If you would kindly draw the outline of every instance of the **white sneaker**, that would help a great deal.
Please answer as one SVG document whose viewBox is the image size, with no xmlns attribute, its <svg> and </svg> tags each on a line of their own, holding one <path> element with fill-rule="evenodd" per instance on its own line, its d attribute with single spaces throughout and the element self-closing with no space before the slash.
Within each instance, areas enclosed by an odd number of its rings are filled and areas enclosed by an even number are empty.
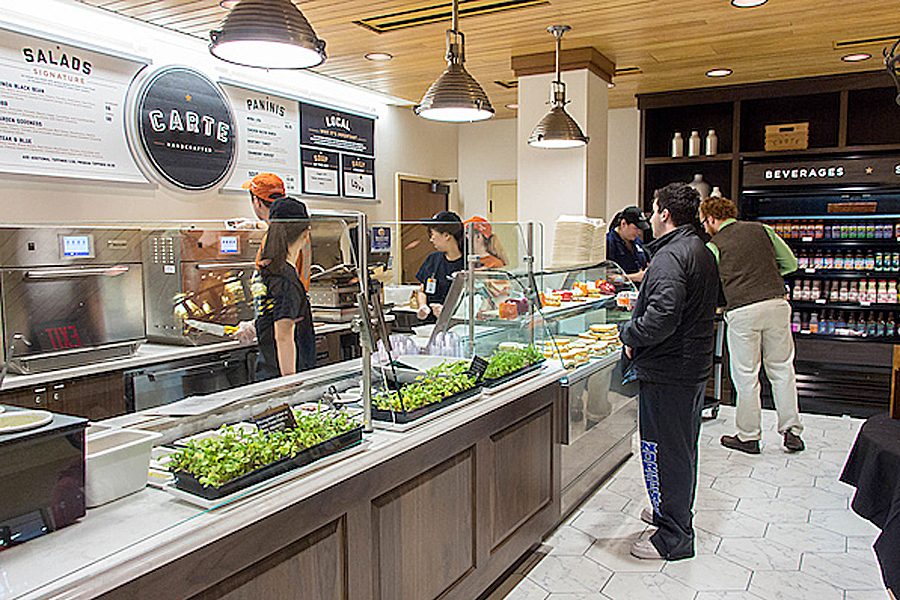
<svg viewBox="0 0 900 600">
<path fill-rule="evenodd" d="M 656 548 L 649 539 L 639 539 L 633 543 L 630 550 L 632 555 L 640 559 L 660 560 L 664 560 Z"/>
<path fill-rule="evenodd" d="M 643 508 L 640 515 L 640 519 L 644 522 L 650 525 L 656 526 L 654 522 L 654 515 L 650 508 Z"/>
</svg>

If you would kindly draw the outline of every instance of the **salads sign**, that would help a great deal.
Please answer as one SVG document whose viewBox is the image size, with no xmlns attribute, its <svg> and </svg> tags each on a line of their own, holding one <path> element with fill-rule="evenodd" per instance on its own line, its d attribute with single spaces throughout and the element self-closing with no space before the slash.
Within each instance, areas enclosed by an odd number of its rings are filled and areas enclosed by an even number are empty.
<svg viewBox="0 0 900 600">
<path fill-rule="evenodd" d="M 234 119 L 229 101 L 219 87 L 200 72 L 188 67 L 165 67 L 149 75 L 140 86 L 136 103 L 137 129 L 140 149 L 156 174 L 175 187 L 187 190 L 205 190 L 216 186 L 228 175 L 235 160 L 236 146 Z"/>
<path fill-rule="evenodd" d="M 753 163 L 744 165 L 743 174 L 743 184 L 745 189 L 752 189 L 758 187 L 775 187 L 826 184 L 846 186 L 853 185 L 867 186 L 896 185 L 900 184 L 900 157 L 876 156 L 867 157 L 832 159 L 819 159 L 777 163 Z"/>
</svg>

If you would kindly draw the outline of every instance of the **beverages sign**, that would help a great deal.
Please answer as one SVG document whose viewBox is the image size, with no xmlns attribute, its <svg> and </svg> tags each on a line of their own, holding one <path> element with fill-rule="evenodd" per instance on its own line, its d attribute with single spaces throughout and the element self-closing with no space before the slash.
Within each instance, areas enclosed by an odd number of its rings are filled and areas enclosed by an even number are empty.
<svg viewBox="0 0 900 600">
<path fill-rule="evenodd" d="M 807 159 L 790 162 L 745 164 L 743 168 L 743 189 L 753 189 L 759 187 L 793 187 L 810 185 L 867 186 L 900 185 L 900 157 L 873 156 L 865 157 L 826 159 Z"/>
<path fill-rule="evenodd" d="M 236 147 L 234 119 L 228 99 L 216 85 L 200 72 L 187 67 L 165 67 L 147 77 L 138 91 L 136 109 L 139 148 L 155 172 L 167 182 L 181 189 L 192 190 L 204 190 L 212 188 L 224 180 L 234 163 Z"/>
</svg>

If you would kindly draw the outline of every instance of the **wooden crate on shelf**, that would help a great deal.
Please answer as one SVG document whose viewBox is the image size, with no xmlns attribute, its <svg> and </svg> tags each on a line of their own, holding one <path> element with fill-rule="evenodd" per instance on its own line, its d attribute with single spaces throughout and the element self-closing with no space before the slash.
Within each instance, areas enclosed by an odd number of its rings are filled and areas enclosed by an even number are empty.
<svg viewBox="0 0 900 600">
<path fill-rule="evenodd" d="M 804 150 L 808 148 L 809 138 L 809 122 L 802 122 L 798 123 L 794 123 L 770 125 L 765 125 L 765 151 L 798 150 Z"/>
</svg>

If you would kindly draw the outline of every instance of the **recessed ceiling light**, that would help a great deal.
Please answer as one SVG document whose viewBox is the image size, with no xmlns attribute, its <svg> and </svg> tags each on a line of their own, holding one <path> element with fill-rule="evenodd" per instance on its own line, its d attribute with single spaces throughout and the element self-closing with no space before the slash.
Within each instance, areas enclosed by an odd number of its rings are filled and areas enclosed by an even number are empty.
<svg viewBox="0 0 900 600">
<path fill-rule="evenodd" d="M 230 10 L 231 9 L 238 4 L 239 0 L 222 0 L 218 3 L 222 8 Z"/>
<path fill-rule="evenodd" d="M 391 54 L 382 52 L 373 52 L 365 55 L 365 58 L 372 61 L 387 61 L 392 59 L 393 57 Z"/>
<path fill-rule="evenodd" d="M 507 108 L 513 110 L 517 110 L 519 107 L 520 106 L 516 103 L 509 103 L 504 106 Z"/>
<path fill-rule="evenodd" d="M 870 59 L 873 55 L 866 53 L 852 53 L 842 57 L 841 60 L 847 62 L 857 62 L 864 61 Z"/>
<path fill-rule="evenodd" d="M 731 0 L 732 5 L 738 8 L 752 8 L 760 6 L 766 3 L 768 0 Z"/>
<path fill-rule="evenodd" d="M 713 69 L 706 72 L 706 76 L 711 77 L 725 77 L 729 76 L 734 72 L 730 69 L 724 68 L 717 69 Z"/>
</svg>

